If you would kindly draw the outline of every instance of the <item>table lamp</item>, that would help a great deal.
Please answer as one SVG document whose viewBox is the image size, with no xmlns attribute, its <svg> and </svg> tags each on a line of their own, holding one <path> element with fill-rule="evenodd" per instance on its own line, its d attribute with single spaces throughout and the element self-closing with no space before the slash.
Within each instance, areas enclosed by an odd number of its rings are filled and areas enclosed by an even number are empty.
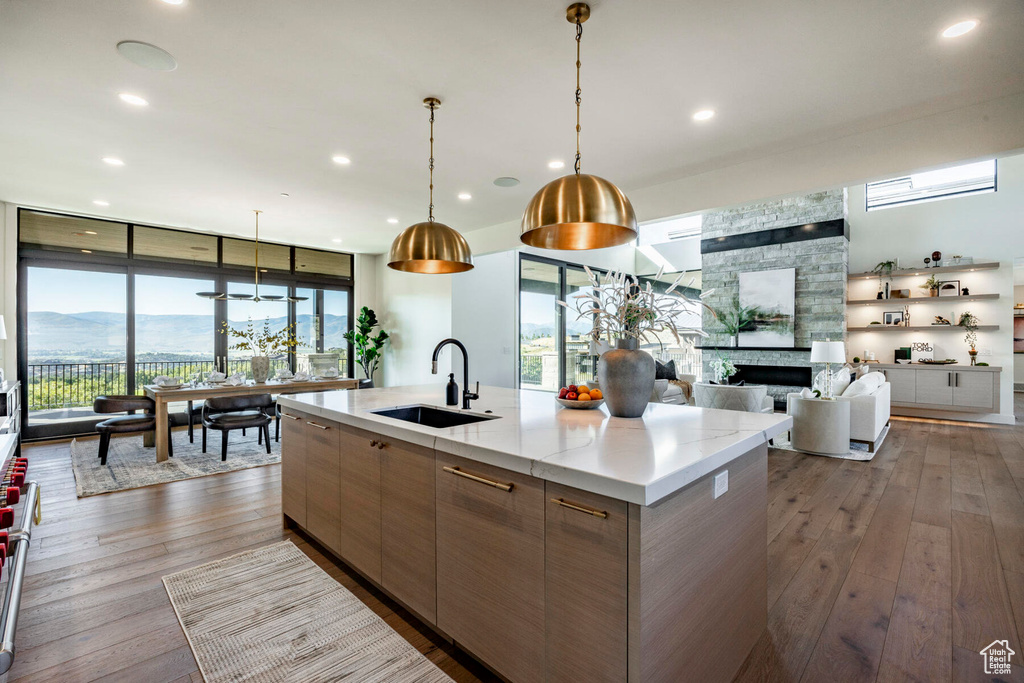
<svg viewBox="0 0 1024 683">
<path fill-rule="evenodd" d="M 846 360 L 844 343 L 840 341 L 824 340 L 826 341 L 812 341 L 810 362 L 815 363 L 825 363 L 825 387 L 822 398 L 826 400 L 834 400 L 832 393 L 832 380 L 831 363 L 845 364 Z"/>
</svg>

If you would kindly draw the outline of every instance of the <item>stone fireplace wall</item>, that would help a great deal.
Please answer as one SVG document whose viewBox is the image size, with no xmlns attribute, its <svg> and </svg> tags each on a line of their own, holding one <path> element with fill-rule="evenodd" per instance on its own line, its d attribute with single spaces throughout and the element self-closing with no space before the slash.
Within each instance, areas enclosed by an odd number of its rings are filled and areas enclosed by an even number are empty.
<svg viewBox="0 0 1024 683">
<path fill-rule="evenodd" d="M 795 305 L 795 348 L 805 350 L 779 349 L 775 350 L 707 349 L 702 352 L 704 378 L 713 377 L 708 364 L 720 354 L 737 364 L 808 367 L 812 340 L 846 340 L 846 280 L 849 262 L 849 237 L 840 235 L 802 241 L 791 241 L 702 254 L 702 278 L 704 291 L 715 290 L 704 301 L 716 308 L 727 306 L 738 292 L 738 276 L 740 272 L 796 268 Z M 703 214 L 702 240 L 734 236 L 846 218 L 847 197 L 845 188 L 759 203 Z M 719 332 L 711 315 L 704 312 L 704 330 L 712 335 L 703 341 L 702 346 L 728 346 L 728 338 Z M 799 387 L 769 385 L 769 393 L 779 402 L 789 391 L 799 391 Z"/>
</svg>

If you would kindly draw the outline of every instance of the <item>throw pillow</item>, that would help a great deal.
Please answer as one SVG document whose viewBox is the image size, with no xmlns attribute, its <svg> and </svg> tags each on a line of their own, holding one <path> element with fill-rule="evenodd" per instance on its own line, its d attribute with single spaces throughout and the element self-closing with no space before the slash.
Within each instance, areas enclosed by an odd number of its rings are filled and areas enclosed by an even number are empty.
<svg viewBox="0 0 1024 683">
<path fill-rule="evenodd" d="M 656 360 L 656 379 L 660 379 L 673 380 L 677 379 L 676 370 L 674 363 L 674 360 L 670 360 L 666 363 Z"/>
<path fill-rule="evenodd" d="M 850 384 L 841 396 L 850 397 L 872 394 L 886 382 L 883 372 L 869 372 L 859 379 Z"/>
</svg>

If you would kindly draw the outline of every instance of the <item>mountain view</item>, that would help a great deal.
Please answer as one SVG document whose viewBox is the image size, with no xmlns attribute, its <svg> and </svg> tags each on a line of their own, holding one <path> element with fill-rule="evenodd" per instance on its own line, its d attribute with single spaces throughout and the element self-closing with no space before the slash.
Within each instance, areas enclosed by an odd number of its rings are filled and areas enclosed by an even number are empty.
<svg viewBox="0 0 1024 683">
<path fill-rule="evenodd" d="M 43 311 L 29 313 L 28 332 L 29 363 L 123 360 L 125 355 L 126 321 L 123 314 L 104 312 L 89 312 L 70 314 Z M 154 315 L 138 314 L 135 321 L 137 357 L 141 360 L 176 360 L 212 356 L 215 331 L 213 317 L 200 315 Z M 325 346 L 329 348 L 346 344 L 342 338 L 348 327 L 347 315 L 324 314 Z M 313 315 L 298 315 L 298 330 L 309 330 Z M 271 329 L 279 329 L 287 325 L 287 319 L 282 316 L 270 319 Z M 244 326 L 247 322 L 231 321 L 234 327 Z M 254 321 L 254 325 L 262 325 L 264 321 Z"/>
</svg>

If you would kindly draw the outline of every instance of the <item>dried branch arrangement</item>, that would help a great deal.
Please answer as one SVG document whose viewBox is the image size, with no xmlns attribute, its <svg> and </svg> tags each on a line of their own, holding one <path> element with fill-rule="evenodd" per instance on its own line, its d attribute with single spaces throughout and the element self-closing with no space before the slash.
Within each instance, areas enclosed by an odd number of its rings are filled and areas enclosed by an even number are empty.
<svg viewBox="0 0 1024 683">
<path fill-rule="evenodd" d="M 596 342 L 621 338 L 630 338 L 648 342 L 655 342 L 664 347 L 660 334 L 670 333 L 678 344 L 682 344 L 686 335 L 708 336 L 701 328 L 683 325 L 679 319 L 686 314 L 697 313 L 703 308 L 715 313 L 701 300 L 712 291 L 703 292 L 697 300 L 676 291 L 684 275 L 680 274 L 664 293 L 655 292 L 650 282 L 643 286 L 636 284 L 635 279 L 622 272 L 613 271 L 600 277 L 584 266 L 591 285 L 591 290 L 581 292 L 572 297 L 576 300 L 574 308 L 560 300 L 557 304 L 577 313 L 577 320 L 588 318 L 593 320 L 592 339 Z M 664 273 L 661 269 L 655 279 L 659 279 Z"/>
</svg>

